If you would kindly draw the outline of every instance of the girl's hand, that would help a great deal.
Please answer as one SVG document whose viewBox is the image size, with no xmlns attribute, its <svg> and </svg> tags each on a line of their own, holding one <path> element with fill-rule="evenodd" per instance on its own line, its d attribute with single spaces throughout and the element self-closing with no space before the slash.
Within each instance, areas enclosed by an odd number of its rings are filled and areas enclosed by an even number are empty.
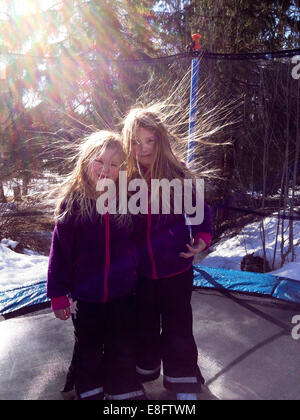
<svg viewBox="0 0 300 420">
<path fill-rule="evenodd" d="M 182 252 L 178 255 L 180 255 L 180 257 L 187 258 L 193 257 L 198 254 L 202 252 L 207 246 L 207 245 L 204 240 L 200 239 L 199 239 L 197 245 L 192 247 L 191 245 L 187 244 L 186 245 L 188 249 L 188 252 Z"/>
<path fill-rule="evenodd" d="M 71 312 L 70 311 L 70 307 L 65 307 L 67 308 L 56 310 L 54 310 L 55 317 L 61 320 L 67 320 L 70 316 Z"/>
</svg>

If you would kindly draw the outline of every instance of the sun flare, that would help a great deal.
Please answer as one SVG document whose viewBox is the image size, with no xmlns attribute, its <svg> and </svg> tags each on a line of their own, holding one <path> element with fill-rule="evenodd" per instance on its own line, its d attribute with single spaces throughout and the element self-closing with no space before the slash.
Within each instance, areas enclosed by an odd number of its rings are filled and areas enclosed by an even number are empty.
<svg viewBox="0 0 300 420">
<path fill-rule="evenodd" d="M 31 14 L 36 12 L 37 8 L 37 2 L 34 0 L 15 0 L 14 3 L 14 11 L 16 14 L 25 15 Z"/>
<path fill-rule="evenodd" d="M 13 9 L 14 7 L 14 12 L 19 15 L 28 15 L 35 14 L 37 11 L 42 10 L 54 4 L 54 0 L 38 0 L 40 1 L 34 0 L 14 0 L 14 4 Z"/>
</svg>

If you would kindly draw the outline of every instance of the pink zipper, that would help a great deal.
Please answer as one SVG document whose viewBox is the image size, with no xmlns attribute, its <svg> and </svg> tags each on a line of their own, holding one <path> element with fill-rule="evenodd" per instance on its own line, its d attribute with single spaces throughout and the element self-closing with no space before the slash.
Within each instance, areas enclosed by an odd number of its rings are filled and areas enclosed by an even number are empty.
<svg viewBox="0 0 300 420">
<path fill-rule="evenodd" d="M 148 205 L 147 224 L 147 240 L 149 256 L 151 261 L 152 267 L 152 278 L 158 279 L 157 278 L 157 272 L 154 258 L 152 246 L 151 241 L 151 214 L 150 205 Z"/>
<path fill-rule="evenodd" d="M 109 212 L 105 213 L 105 239 L 106 253 L 105 264 L 104 283 L 104 287 L 103 302 L 106 302 L 108 297 L 108 276 L 110 265 L 110 261 L 109 242 L 110 237 L 109 226 Z"/>
</svg>

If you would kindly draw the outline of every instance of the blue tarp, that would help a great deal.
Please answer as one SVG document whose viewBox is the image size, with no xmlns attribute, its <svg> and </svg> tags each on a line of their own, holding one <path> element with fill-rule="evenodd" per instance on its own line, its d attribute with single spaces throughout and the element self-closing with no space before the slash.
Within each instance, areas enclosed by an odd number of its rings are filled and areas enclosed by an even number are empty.
<svg viewBox="0 0 300 420">
<path fill-rule="evenodd" d="M 49 300 L 46 296 L 46 281 L 45 281 L 8 290 L 0 291 L 0 315 L 4 315 L 18 310 L 26 307 L 31 306 L 42 303 L 48 302 Z"/>
<path fill-rule="evenodd" d="M 300 282 L 293 280 L 268 274 L 255 273 L 202 266 L 199 264 L 194 264 L 194 286 L 201 288 L 211 288 L 219 290 L 224 290 L 249 293 L 269 296 L 289 302 L 300 303 Z M 8 290 L 0 291 L 0 314 L 4 315 L 26 307 L 47 302 L 50 300 L 46 297 L 46 281 L 35 283 L 35 284 Z"/>
<path fill-rule="evenodd" d="M 256 273 L 219 268 L 213 268 L 205 266 L 201 266 L 200 264 L 194 264 L 194 287 L 210 288 L 239 292 L 244 292 L 253 294 L 266 295 L 289 302 L 300 303 L 300 282 L 295 280 L 290 279 L 269 274 Z"/>
</svg>

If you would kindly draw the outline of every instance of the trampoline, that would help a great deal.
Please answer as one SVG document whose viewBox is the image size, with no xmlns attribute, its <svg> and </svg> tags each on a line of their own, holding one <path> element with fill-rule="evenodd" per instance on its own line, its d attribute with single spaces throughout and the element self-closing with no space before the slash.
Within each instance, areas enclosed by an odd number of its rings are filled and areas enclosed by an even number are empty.
<svg viewBox="0 0 300 420">
<path fill-rule="evenodd" d="M 300 314 L 300 304 L 293 302 L 286 302 L 273 297 L 242 293 L 225 289 L 195 288 L 192 298 L 194 318 L 194 334 L 198 349 L 199 365 L 206 380 L 202 393 L 197 396 L 201 400 L 300 400 L 300 339 L 293 338 L 292 331 L 295 326 L 292 322 L 293 317 Z M 73 346 L 73 328 L 71 320 L 63 322 L 55 318 L 47 302 L 25 308 L 20 312 L 11 312 L 3 316 L 0 325 L 0 368 L 1 372 L 0 383 L 0 400 L 59 400 L 63 398 L 60 393 L 71 358 Z M 162 387 L 162 374 L 159 379 L 144 385 L 150 400 L 175 400 L 175 396 Z"/>
</svg>

